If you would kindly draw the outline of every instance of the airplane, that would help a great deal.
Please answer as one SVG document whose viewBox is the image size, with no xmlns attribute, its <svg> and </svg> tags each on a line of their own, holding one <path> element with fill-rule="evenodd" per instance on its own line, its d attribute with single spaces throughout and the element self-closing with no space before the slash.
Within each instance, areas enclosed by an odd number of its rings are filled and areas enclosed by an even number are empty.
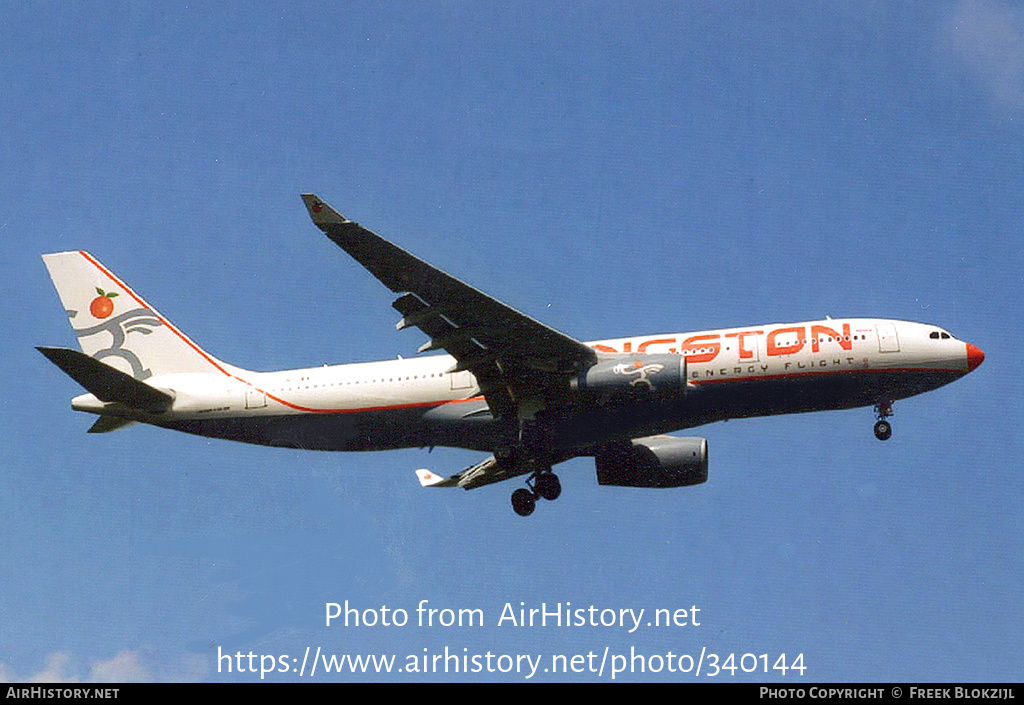
<svg viewBox="0 0 1024 705">
<path fill-rule="evenodd" d="M 88 432 L 108 432 L 139 422 L 204 436 L 278 447 L 340 451 L 456 447 L 490 453 L 481 461 L 447 478 L 422 468 L 415 472 L 422 486 L 474 488 L 525 475 L 525 485 L 512 492 L 512 509 L 522 517 L 532 514 L 539 499 L 556 500 L 562 486 L 552 467 L 577 456 L 593 457 L 599 485 L 668 489 L 704 483 L 708 476 L 707 440 L 668 434 L 717 421 L 738 418 L 874 406 L 876 438 L 890 438 L 893 402 L 949 384 L 977 368 L 986 356 L 977 347 L 934 325 L 889 319 L 844 318 L 582 342 L 520 312 L 445 273 L 339 213 L 314 194 L 301 195 L 312 222 L 396 295 L 397 329 L 417 328 L 429 337 L 417 352 L 444 351 L 415 358 L 266 372 L 244 370 L 217 359 L 197 345 L 88 252 L 74 251 L 42 255 L 81 349 L 42 347 L 37 349 L 89 392 L 72 398 L 72 408 L 99 416 Z"/>
</svg>

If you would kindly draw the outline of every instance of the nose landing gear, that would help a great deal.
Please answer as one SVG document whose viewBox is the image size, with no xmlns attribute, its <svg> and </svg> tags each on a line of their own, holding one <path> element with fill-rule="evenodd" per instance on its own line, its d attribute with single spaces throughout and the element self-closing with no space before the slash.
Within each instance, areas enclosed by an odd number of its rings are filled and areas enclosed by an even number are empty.
<svg viewBox="0 0 1024 705">
<path fill-rule="evenodd" d="M 881 402 L 875 405 L 875 408 L 878 419 L 874 426 L 874 433 L 877 439 L 882 441 L 887 440 L 892 436 L 892 424 L 885 419 L 894 414 L 891 402 Z"/>
<path fill-rule="evenodd" d="M 519 488 L 512 493 L 511 502 L 515 513 L 521 516 L 528 516 L 533 513 L 536 506 L 536 501 L 538 497 L 552 502 L 559 497 L 561 493 L 560 479 L 549 469 L 535 472 L 527 481 L 528 488 Z"/>
</svg>

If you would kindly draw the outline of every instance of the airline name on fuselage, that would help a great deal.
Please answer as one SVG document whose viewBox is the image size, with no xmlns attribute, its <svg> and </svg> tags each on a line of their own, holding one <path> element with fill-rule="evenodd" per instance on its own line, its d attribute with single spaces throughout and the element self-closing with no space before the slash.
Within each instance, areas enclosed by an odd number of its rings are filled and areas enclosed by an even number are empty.
<svg viewBox="0 0 1024 705">
<path fill-rule="evenodd" d="M 649 338 L 602 342 L 592 345 L 598 352 L 647 354 L 662 352 L 684 355 L 688 366 L 688 378 L 692 380 L 704 378 L 767 374 L 771 372 L 810 372 L 825 369 L 865 367 L 868 360 L 851 355 L 854 340 L 866 339 L 869 328 L 852 330 L 851 323 L 816 322 L 803 324 L 786 324 L 777 326 L 723 331 L 714 331 L 674 337 L 657 336 Z M 741 364 L 719 367 L 710 365 L 727 349 L 735 352 L 735 359 Z M 804 352 L 807 348 L 820 358 L 783 361 L 779 358 Z M 764 339 L 763 347 L 758 345 L 761 335 Z"/>
</svg>

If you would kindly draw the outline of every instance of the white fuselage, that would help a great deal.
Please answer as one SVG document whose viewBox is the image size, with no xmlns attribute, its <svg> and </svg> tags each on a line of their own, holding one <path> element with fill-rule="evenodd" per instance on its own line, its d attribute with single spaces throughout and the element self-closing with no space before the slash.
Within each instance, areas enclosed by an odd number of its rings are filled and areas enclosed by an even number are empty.
<svg viewBox="0 0 1024 705">
<path fill-rule="evenodd" d="M 624 436 L 681 429 L 725 418 L 850 407 L 886 403 L 949 383 L 971 370 L 971 347 L 939 328 L 925 324 L 877 319 L 830 319 L 817 321 L 601 340 L 587 343 L 601 355 L 675 354 L 685 357 L 686 395 L 647 414 L 636 409 L 611 417 Z M 245 371 L 211 360 L 211 372 L 155 376 L 146 382 L 175 396 L 170 410 L 155 417 L 101 403 L 90 394 L 75 398 L 73 408 L 99 413 L 130 416 L 146 422 L 201 434 L 264 444 L 335 450 L 447 445 L 475 448 L 491 448 L 498 435 L 476 380 L 468 371 L 452 372 L 456 360 L 445 354 L 424 357 L 260 373 Z M 590 425 L 586 410 L 578 420 Z"/>
</svg>

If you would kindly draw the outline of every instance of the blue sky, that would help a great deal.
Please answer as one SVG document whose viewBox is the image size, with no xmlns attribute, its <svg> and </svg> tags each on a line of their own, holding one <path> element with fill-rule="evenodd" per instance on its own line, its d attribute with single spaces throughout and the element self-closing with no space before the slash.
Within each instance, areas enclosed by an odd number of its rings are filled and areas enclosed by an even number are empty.
<svg viewBox="0 0 1024 705">
<path fill-rule="evenodd" d="M 981 0 L 928 4 L 654 3 L 296 3 L 288 4 L 20 3 L 7 6 L 0 34 L 0 208 L 2 397 L 0 464 L 0 680 L 258 680 L 260 675 L 218 672 L 217 651 L 302 656 L 306 647 L 336 654 L 460 654 L 715 653 L 804 654 L 805 681 L 1016 680 L 1022 678 L 1022 386 L 1011 349 L 1021 330 L 1024 139 L 1024 12 L 1016 4 Z M 560 465 L 564 495 L 523 521 L 509 510 L 510 482 L 470 492 L 421 490 L 411 470 L 457 471 L 481 456 L 454 450 L 325 455 L 238 445 L 142 427 L 87 437 L 90 419 L 68 408 L 78 388 L 32 348 L 74 342 L 38 254 L 67 249 L 88 249 L 211 353 L 242 367 L 263 370 L 410 356 L 423 339 L 397 330 L 389 293 L 310 224 L 297 194 L 314 190 L 346 214 L 477 287 L 581 340 L 852 315 L 934 322 L 986 351 L 985 366 L 955 385 L 897 404 L 892 441 L 876 442 L 871 409 L 730 422 L 700 429 L 710 442 L 710 481 L 698 487 L 652 492 L 598 487 L 589 460 Z M 502 607 L 522 603 L 617 609 L 701 608 L 701 626 L 654 629 L 498 627 Z M 474 629 L 325 627 L 325 602 L 413 611 L 423 598 L 434 608 L 479 608 L 487 623 Z M 799 684 L 799 675 L 722 673 L 717 680 L 766 679 Z M 428 678 L 521 681 L 516 672 Z M 661 671 L 622 679 L 716 680 Z M 609 680 L 585 672 L 557 679 Z"/>
</svg>

